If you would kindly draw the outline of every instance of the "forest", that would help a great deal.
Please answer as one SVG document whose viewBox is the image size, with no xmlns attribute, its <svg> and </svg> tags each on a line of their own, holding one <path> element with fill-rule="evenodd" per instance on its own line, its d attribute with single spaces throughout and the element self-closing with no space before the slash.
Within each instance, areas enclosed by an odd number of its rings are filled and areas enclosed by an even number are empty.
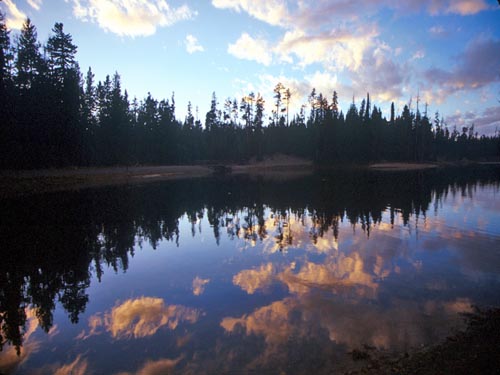
<svg viewBox="0 0 500 375">
<path fill-rule="evenodd" d="M 168 99 L 157 100 L 149 93 L 145 99 L 130 98 L 126 90 L 121 87 L 121 78 L 117 72 L 97 82 L 91 68 L 83 75 L 76 59 L 77 47 L 61 23 L 55 23 L 51 35 L 44 46 L 39 42 L 35 25 L 27 18 L 18 36 L 11 37 L 4 15 L 0 13 L 0 169 L 28 169 L 75 166 L 148 165 L 212 163 L 244 163 L 278 153 L 302 157 L 323 165 L 342 163 L 366 163 L 380 161 L 422 162 L 427 161 L 497 160 L 500 153 L 500 136 L 479 135 L 472 124 L 461 129 L 449 128 L 437 112 L 429 117 L 426 104 L 424 110 L 410 103 L 398 114 L 392 102 L 389 120 L 383 116 L 381 109 L 371 102 L 369 94 L 358 104 L 353 100 L 346 113 L 339 109 L 337 91 L 326 96 L 313 89 L 298 113 L 290 113 L 291 90 L 278 82 L 275 87 L 269 114 L 265 114 L 265 99 L 258 93 L 250 93 L 242 98 L 226 98 L 221 106 L 214 91 L 203 124 L 196 107 L 189 101 L 185 119 L 177 118 L 174 92 Z"/>
</svg>

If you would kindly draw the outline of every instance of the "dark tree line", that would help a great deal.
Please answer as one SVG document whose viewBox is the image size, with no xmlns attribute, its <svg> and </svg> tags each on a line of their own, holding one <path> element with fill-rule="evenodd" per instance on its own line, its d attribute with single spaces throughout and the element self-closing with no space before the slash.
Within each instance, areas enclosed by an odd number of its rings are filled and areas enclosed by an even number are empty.
<svg viewBox="0 0 500 375">
<path fill-rule="evenodd" d="M 330 100 L 313 89 L 307 102 L 296 115 L 290 113 L 291 91 L 279 82 L 275 87 L 271 114 L 267 119 L 264 110 L 265 100 L 260 94 L 250 93 L 241 99 L 227 98 L 221 107 L 214 92 L 203 125 L 198 112 L 189 102 L 185 119 L 177 119 L 174 93 L 169 99 L 158 100 L 149 95 L 142 100 L 131 98 L 122 87 L 118 72 L 97 83 L 91 68 L 83 75 L 75 58 L 77 47 L 61 23 L 56 23 L 45 45 L 39 43 L 36 28 L 27 18 L 19 35 L 12 39 L 5 23 L 4 16 L 0 14 L 0 168 L 33 168 L 70 166 L 196 163 L 202 161 L 243 162 L 279 152 L 311 159 L 318 163 L 389 161 L 413 161 L 479 159 L 490 159 L 498 156 L 500 136 L 479 136 L 472 126 L 449 130 L 438 114 L 432 119 L 424 112 L 406 105 L 401 114 L 396 114 L 393 103 L 389 120 L 383 117 L 381 109 L 372 103 L 369 94 L 358 106 L 354 100 L 345 114 L 339 110 L 338 95 L 334 91 Z"/>
</svg>

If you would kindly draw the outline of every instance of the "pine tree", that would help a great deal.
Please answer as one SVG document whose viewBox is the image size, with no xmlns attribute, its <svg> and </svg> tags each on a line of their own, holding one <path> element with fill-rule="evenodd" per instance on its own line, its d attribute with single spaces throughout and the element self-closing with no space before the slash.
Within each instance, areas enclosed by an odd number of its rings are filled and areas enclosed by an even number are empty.
<svg viewBox="0 0 500 375">
<path fill-rule="evenodd" d="M 4 14 L 0 11 L 0 90 L 5 87 L 6 83 L 5 81 L 11 79 L 11 62 L 13 58 L 11 53 L 10 36 L 9 37 L 10 32 L 7 28 Z"/>
<path fill-rule="evenodd" d="M 395 111 L 394 102 L 391 103 L 390 116 L 390 124 L 393 125 L 394 125 L 395 121 Z"/>
<path fill-rule="evenodd" d="M 338 95 L 336 91 L 334 91 L 333 94 L 331 106 L 331 108 L 334 120 L 335 119 L 337 119 L 339 114 L 338 111 Z"/>
<path fill-rule="evenodd" d="M 76 62 L 75 57 L 77 50 L 77 46 L 72 43 L 72 35 L 64 33 L 63 27 L 63 23 L 55 23 L 52 31 L 54 34 L 49 38 L 45 49 L 48 56 L 48 67 L 51 74 L 59 83 L 63 83 L 64 78 L 66 77 L 69 70 L 76 68 Z"/>
<path fill-rule="evenodd" d="M 215 92 L 213 92 L 211 102 L 210 109 L 206 114 L 205 125 L 205 129 L 210 132 L 212 130 L 213 130 L 218 127 L 217 114 L 217 100 Z"/>
<path fill-rule="evenodd" d="M 36 78 L 42 72 L 42 57 L 40 51 L 40 44 L 37 39 L 37 32 L 36 27 L 32 24 L 30 19 L 28 18 L 23 25 L 21 32 L 17 41 L 15 66 L 17 74 L 16 79 L 17 84 L 20 89 L 27 89 L 31 88 Z"/>
<path fill-rule="evenodd" d="M 9 32 L 6 26 L 4 13 L 0 12 L 0 120 L 0 167 L 11 168 L 11 160 L 13 160 L 13 145 L 15 138 L 15 119 L 13 109 L 14 96 L 11 77 L 11 64 L 13 57 L 11 53 L 11 49 Z"/>
</svg>

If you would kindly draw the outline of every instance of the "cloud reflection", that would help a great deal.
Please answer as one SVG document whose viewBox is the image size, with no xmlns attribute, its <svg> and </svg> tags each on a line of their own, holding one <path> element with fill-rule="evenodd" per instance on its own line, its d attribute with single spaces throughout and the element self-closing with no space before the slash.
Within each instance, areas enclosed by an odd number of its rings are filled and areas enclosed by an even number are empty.
<svg viewBox="0 0 500 375">
<path fill-rule="evenodd" d="M 200 314 L 198 310 L 179 305 L 166 305 L 163 299 L 151 297 L 140 297 L 135 299 L 130 299 L 112 308 L 110 312 L 103 313 L 105 315 L 95 314 L 89 318 L 89 323 L 90 333 L 86 336 L 80 336 L 77 338 L 85 338 L 100 333 L 102 329 L 110 333 L 112 337 L 119 339 L 138 338 L 150 336 L 154 334 L 162 327 L 174 330 L 180 322 L 195 323 L 198 319 Z"/>
<path fill-rule="evenodd" d="M 264 288 L 268 286 L 273 282 L 273 278 L 274 268 L 273 263 L 268 263 L 261 266 L 259 269 L 243 270 L 233 277 L 233 284 L 241 287 L 245 291 L 249 294 L 253 294 L 256 290 Z"/>
<path fill-rule="evenodd" d="M 324 264 L 318 264 L 307 260 L 297 273 L 292 268 L 288 268 L 278 276 L 278 279 L 286 285 L 290 292 L 300 294 L 307 293 L 313 290 L 327 290 L 336 293 L 340 293 L 344 291 L 355 292 L 360 295 L 373 297 L 378 285 L 373 279 L 373 276 L 368 273 L 364 270 L 364 262 L 358 253 L 354 253 L 347 256 L 342 253 L 339 256 L 329 260 Z"/>
<path fill-rule="evenodd" d="M 436 342 L 444 336 L 449 330 L 460 322 L 458 313 L 471 311 L 470 301 L 466 299 L 459 299 L 446 302 L 431 300 L 423 304 L 413 301 L 400 300 L 387 307 L 372 304 L 365 300 L 354 301 L 344 298 L 328 297 L 318 292 L 298 297 L 289 297 L 257 309 L 253 312 L 237 318 L 228 316 L 219 323 L 226 333 L 262 336 L 267 344 L 266 353 L 275 351 L 291 337 L 298 337 L 304 339 L 312 339 L 325 336 L 320 333 L 326 333 L 332 343 L 343 345 L 351 349 L 361 347 L 366 344 L 380 348 L 395 350 L 404 350 L 424 344 Z"/>
<path fill-rule="evenodd" d="M 16 368 L 27 360 L 34 353 L 38 352 L 41 346 L 39 341 L 33 338 L 33 334 L 38 327 L 38 320 L 36 316 L 36 310 L 33 308 L 26 308 L 26 324 L 23 341 L 23 346 L 19 349 L 20 353 L 18 354 L 15 346 L 8 344 L 4 346 L 2 351 L 0 351 L 0 372 L 10 373 L 14 373 Z"/>
<path fill-rule="evenodd" d="M 54 372 L 54 375 L 84 375 L 88 373 L 87 371 L 88 367 L 88 362 L 86 359 L 82 359 L 81 355 L 78 355 L 76 359 L 72 362 L 66 365 L 64 365 L 58 369 Z"/>
<path fill-rule="evenodd" d="M 193 294 L 197 296 L 202 295 L 205 289 L 205 285 L 209 283 L 210 281 L 210 279 L 203 279 L 197 276 L 196 276 L 192 283 L 193 293 Z"/>
<path fill-rule="evenodd" d="M 146 363 L 139 369 L 135 372 L 122 372 L 115 375 L 163 375 L 170 374 L 174 373 L 174 369 L 177 364 L 183 358 L 180 357 L 176 359 L 162 359 L 154 361 L 150 360 L 146 361 Z"/>
</svg>

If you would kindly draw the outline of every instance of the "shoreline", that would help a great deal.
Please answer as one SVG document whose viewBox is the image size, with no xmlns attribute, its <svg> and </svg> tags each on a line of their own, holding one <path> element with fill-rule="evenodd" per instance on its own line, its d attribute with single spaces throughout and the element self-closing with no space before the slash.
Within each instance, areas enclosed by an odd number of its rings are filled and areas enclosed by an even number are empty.
<svg viewBox="0 0 500 375">
<path fill-rule="evenodd" d="M 464 167 L 489 165 L 500 166 L 500 162 L 460 162 L 430 163 L 415 163 L 393 162 L 362 165 L 357 164 L 347 165 L 317 166 L 311 161 L 292 157 L 278 156 L 263 161 L 244 164 L 192 165 L 148 166 L 131 166 L 67 168 L 55 169 L 20 170 L 6 170 L 0 171 L 0 199 L 31 194 L 44 193 L 128 184 L 147 183 L 147 182 L 206 177 L 220 175 L 255 175 L 267 177 L 285 178 L 298 177 L 313 173 L 315 171 L 333 171 L 340 168 L 345 169 L 364 169 L 376 171 L 388 171 L 395 172 L 423 170 L 452 167 Z"/>
</svg>

